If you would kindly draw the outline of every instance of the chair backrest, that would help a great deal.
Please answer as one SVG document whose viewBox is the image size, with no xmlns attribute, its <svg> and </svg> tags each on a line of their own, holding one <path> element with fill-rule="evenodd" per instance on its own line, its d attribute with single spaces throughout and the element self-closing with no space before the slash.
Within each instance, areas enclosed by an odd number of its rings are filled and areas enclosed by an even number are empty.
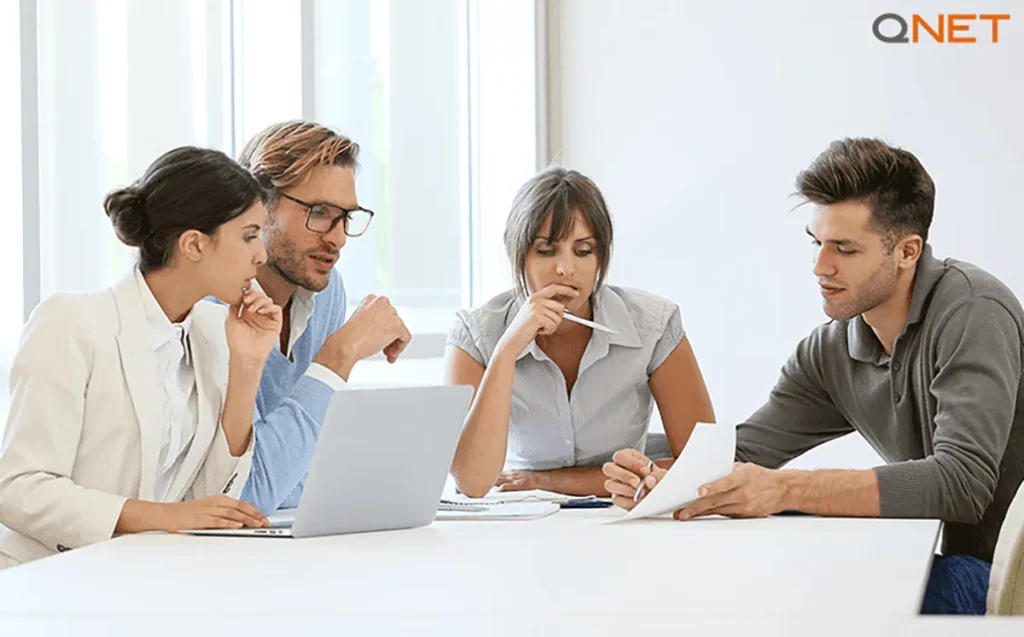
<svg viewBox="0 0 1024 637">
<path fill-rule="evenodd" d="M 1024 615 L 1024 484 L 1022 484 L 1012 502 L 1002 525 L 994 553 L 987 599 L 987 613 L 995 615 Z"/>
</svg>

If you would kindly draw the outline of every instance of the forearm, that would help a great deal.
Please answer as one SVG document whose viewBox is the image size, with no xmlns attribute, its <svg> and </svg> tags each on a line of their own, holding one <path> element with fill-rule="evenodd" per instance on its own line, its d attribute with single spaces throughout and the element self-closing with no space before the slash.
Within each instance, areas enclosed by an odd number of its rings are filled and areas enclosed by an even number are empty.
<svg viewBox="0 0 1024 637">
<path fill-rule="evenodd" d="M 347 382 L 356 362 L 357 362 L 355 355 L 345 348 L 332 348 L 325 345 L 318 352 L 313 362 L 322 365 L 335 373 L 342 379 Z"/>
<path fill-rule="evenodd" d="M 493 486 L 504 465 L 507 450 L 508 434 L 515 369 L 515 358 L 499 354 L 492 359 L 486 369 L 466 420 L 452 464 L 452 474 L 461 492 L 474 497 L 481 497 Z"/>
<path fill-rule="evenodd" d="M 575 496 L 583 496 L 594 495 L 600 497 L 609 497 L 610 493 L 604 487 L 607 478 L 603 473 L 601 467 L 573 467 L 542 472 L 537 472 L 537 487 L 544 490 Z"/>
<path fill-rule="evenodd" d="M 221 422 L 230 453 L 235 457 L 241 456 L 248 448 L 252 434 L 253 411 L 265 361 L 257 362 L 232 357 L 229 364 L 228 387 Z"/>
<path fill-rule="evenodd" d="M 783 470 L 779 472 L 780 481 L 783 486 L 782 509 L 799 511 L 822 516 L 853 517 L 880 517 L 880 498 L 878 481 L 874 472 L 870 470 L 819 470 L 813 471 Z"/>
<path fill-rule="evenodd" d="M 130 499 L 125 502 L 115 527 L 115 534 L 137 533 L 150 531 L 165 530 L 167 526 L 165 522 L 167 513 L 165 505 L 161 503 L 151 502 L 134 499 Z"/>
</svg>

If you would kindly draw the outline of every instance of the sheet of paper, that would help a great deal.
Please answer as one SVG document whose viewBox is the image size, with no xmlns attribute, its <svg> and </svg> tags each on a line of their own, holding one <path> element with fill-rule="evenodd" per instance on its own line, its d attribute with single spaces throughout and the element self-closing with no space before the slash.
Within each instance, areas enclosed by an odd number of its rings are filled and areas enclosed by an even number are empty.
<svg viewBox="0 0 1024 637">
<path fill-rule="evenodd" d="M 734 425 L 698 423 L 682 453 L 658 485 L 630 511 L 612 522 L 619 522 L 656 516 L 675 511 L 698 498 L 697 491 L 701 486 L 730 474 L 734 463 L 736 438 Z"/>
</svg>

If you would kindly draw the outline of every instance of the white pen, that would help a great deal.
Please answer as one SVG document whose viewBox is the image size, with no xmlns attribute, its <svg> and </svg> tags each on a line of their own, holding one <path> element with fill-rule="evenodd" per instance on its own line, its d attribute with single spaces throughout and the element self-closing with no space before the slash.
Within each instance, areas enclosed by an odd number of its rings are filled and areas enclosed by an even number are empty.
<svg viewBox="0 0 1024 637">
<path fill-rule="evenodd" d="M 237 317 L 240 319 L 244 310 L 244 296 L 246 292 L 250 289 L 254 289 L 262 294 L 265 294 L 255 277 L 250 280 L 248 285 L 242 289 L 243 295 L 242 300 L 240 300 L 240 305 Z"/>
<path fill-rule="evenodd" d="M 612 334 L 618 334 L 619 332 L 611 328 L 602 325 L 576 316 L 565 311 L 563 311 L 563 318 L 579 324 Z"/>
<path fill-rule="evenodd" d="M 646 476 L 641 476 L 640 484 L 637 488 L 633 498 L 633 502 L 638 502 L 643 489 L 644 489 L 645 482 Z M 648 459 L 646 466 L 649 472 L 652 471 L 654 464 L 652 460 Z"/>
</svg>

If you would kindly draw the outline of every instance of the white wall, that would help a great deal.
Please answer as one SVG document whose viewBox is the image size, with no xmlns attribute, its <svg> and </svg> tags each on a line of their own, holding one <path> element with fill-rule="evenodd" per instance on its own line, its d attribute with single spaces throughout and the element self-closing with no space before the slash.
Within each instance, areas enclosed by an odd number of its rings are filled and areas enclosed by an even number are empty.
<svg viewBox="0 0 1024 637">
<path fill-rule="evenodd" d="M 1024 176 L 1024 85 L 1019 80 L 1024 59 L 1024 15 L 1018 3 L 1004 0 L 814 2 L 805 0 L 695 2 L 688 0 L 556 0 L 557 138 L 552 140 L 554 157 L 592 177 L 604 191 L 616 221 L 616 247 L 610 281 L 649 289 L 679 301 L 721 422 L 743 419 L 761 404 L 797 341 L 824 319 L 811 272 L 811 248 L 803 232 L 804 213 L 789 213 L 795 175 L 836 137 L 878 135 L 917 154 L 938 185 L 932 241 L 937 254 L 970 260 L 995 272 L 1019 294 L 1024 293 L 1024 270 L 1019 263 L 1021 230 L 1019 185 Z M 979 44 L 882 44 L 870 31 L 876 15 L 891 13 L 1010 13 L 1014 17 L 1000 25 L 1000 43 L 989 44 L 989 31 L 974 26 Z M 811 464 L 862 466 L 876 459 L 859 440 L 844 440 Z"/>
</svg>

